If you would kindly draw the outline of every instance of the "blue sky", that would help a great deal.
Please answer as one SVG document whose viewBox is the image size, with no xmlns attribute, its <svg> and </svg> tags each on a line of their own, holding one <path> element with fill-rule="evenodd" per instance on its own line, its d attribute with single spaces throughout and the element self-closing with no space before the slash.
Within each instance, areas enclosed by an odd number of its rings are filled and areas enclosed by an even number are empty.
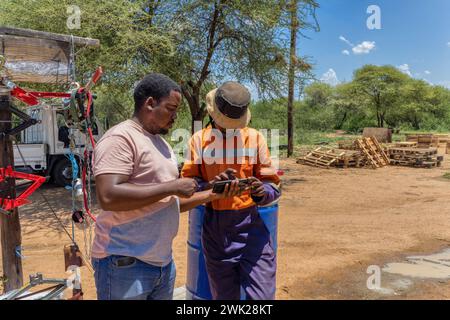
<svg viewBox="0 0 450 320">
<path fill-rule="evenodd" d="M 433 84 L 442 85 L 450 88 L 450 0 L 318 0 L 320 7 L 317 12 L 317 17 L 321 28 L 320 32 L 306 31 L 305 34 L 312 39 L 298 38 L 298 54 L 302 56 L 310 56 L 315 65 L 314 70 L 317 77 L 334 83 L 334 73 L 339 81 L 350 81 L 354 70 L 365 64 L 383 65 L 388 64 L 398 67 L 415 78 L 425 79 Z M 369 30 L 366 23 L 370 15 L 366 9 L 371 5 L 377 5 L 381 12 L 381 30 Z M 347 50 L 344 55 L 343 50 Z"/>
</svg>

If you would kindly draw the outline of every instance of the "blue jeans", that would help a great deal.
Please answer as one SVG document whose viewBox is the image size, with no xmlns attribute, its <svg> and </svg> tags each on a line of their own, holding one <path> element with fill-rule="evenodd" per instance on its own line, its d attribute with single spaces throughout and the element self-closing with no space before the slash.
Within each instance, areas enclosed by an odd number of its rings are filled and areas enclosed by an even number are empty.
<svg viewBox="0 0 450 320">
<path fill-rule="evenodd" d="M 172 300 L 176 273 L 175 265 L 173 261 L 166 266 L 160 267 L 151 265 L 134 258 L 114 255 L 100 259 L 92 258 L 98 300 Z"/>
</svg>

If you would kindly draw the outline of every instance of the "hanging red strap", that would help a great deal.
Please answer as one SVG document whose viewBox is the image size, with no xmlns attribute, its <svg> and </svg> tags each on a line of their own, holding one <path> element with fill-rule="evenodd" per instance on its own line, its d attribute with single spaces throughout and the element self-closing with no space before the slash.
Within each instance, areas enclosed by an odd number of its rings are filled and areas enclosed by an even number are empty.
<svg viewBox="0 0 450 320">
<path fill-rule="evenodd" d="M 93 148 L 95 148 L 96 144 L 95 140 L 93 136 L 92 128 L 89 127 L 88 130 L 90 140 Z"/>
<path fill-rule="evenodd" d="M 0 202 L 3 210 L 8 211 L 21 206 L 30 202 L 27 198 L 35 191 L 46 181 L 45 177 L 14 171 L 11 166 L 4 168 L 0 168 L 0 183 L 4 181 L 8 178 L 15 178 L 27 180 L 34 181 L 27 189 L 14 199 L 8 199 L 0 198 Z"/>
<path fill-rule="evenodd" d="M 90 211 L 88 203 L 87 194 L 86 182 L 87 170 L 87 165 L 86 161 L 89 161 L 89 158 L 87 156 L 86 149 L 85 152 L 85 158 L 82 170 L 82 183 L 83 199 L 85 210 L 86 212 L 93 221 L 96 222 L 96 219 Z"/>
</svg>

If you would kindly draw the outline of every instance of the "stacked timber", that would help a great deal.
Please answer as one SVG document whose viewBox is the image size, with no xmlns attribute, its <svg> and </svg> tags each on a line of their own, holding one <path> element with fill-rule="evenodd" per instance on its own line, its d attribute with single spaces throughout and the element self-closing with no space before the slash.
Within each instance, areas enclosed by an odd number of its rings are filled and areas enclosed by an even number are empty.
<svg viewBox="0 0 450 320">
<path fill-rule="evenodd" d="M 443 156 L 438 156 L 438 148 L 433 147 L 429 148 L 420 148 L 421 143 L 426 144 L 433 141 L 432 137 L 416 137 L 420 142 L 413 141 L 401 142 L 381 146 L 375 137 L 365 137 L 357 139 L 352 142 L 346 141 L 339 142 L 339 149 L 335 149 L 320 147 L 313 150 L 303 157 L 298 159 L 297 163 L 324 168 L 337 167 L 347 168 L 350 167 L 371 167 L 375 169 L 389 165 L 397 165 L 427 168 L 431 168 L 440 166 L 443 160 Z M 447 142 L 447 152 L 450 152 L 450 142 Z"/>
<path fill-rule="evenodd" d="M 418 135 L 417 139 L 418 145 L 417 147 L 420 148 L 430 148 L 436 140 L 435 139 L 432 134 L 425 134 L 421 135 Z"/>
<path fill-rule="evenodd" d="M 418 142 L 414 141 L 405 141 L 403 142 L 397 142 L 395 143 L 395 147 L 400 148 L 413 148 L 418 147 Z"/>
<path fill-rule="evenodd" d="M 383 148 L 379 143 L 376 137 L 364 137 L 356 140 L 357 145 L 362 152 L 366 159 L 369 165 L 374 169 L 386 166 L 389 164 L 389 159 Z"/>
<path fill-rule="evenodd" d="M 435 134 L 435 136 L 438 140 L 438 144 L 437 147 L 441 147 L 446 148 L 446 154 L 448 149 L 447 147 L 450 142 L 450 136 L 447 134 Z"/>
<path fill-rule="evenodd" d="M 318 147 L 310 152 L 305 156 L 298 159 L 297 163 L 318 167 L 325 168 L 329 168 L 333 163 L 337 161 L 338 158 L 343 152 L 336 154 L 336 152 L 332 149 L 327 148 L 323 147 Z"/>
<path fill-rule="evenodd" d="M 305 156 L 298 159 L 297 163 L 323 168 L 337 167 L 341 167 L 345 168 L 350 167 L 360 167 L 365 165 L 365 159 L 360 151 L 355 150 L 335 149 L 328 148 L 324 147 L 320 147 L 315 149 L 310 152 Z"/>
<path fill-rule="evenodd" d="M 339 146 L 344 146 L 351 149 L 334 149 L 322 147 L 317 148 L 308 153 L 307 155 L 298 159 L 297 163 L 324 168 L 337 167 L 347 168 L 350 167 L 363 167 L 370 166 L 373 168 L 377 168 L 385 166 L 389 164 L 389 158 L 375 137 L 368 137 L 355 140 L 351 143 L 341 144 Z"/>
<path fill-rule="evenodd" d="M 423 148 L 438 147 L 440 139 L 442 140 L 444 138 L 431 134 L 407 134 L 406 136 L 406 140 L 410 142 L 417 142 L 417 147 L 419 148 Z"/>
<path fill-rule="evenodd" d="M 438 156 L 438 148 L 397 148 L 393 147 L 388 150 L 390 160 L 390 164 L 394 165 L 398 165 L 416 167 L 430 168 L 440 166 L 443 160 L 443 156 Z"/>
<path fill-rule="evenodd" d="M 344 154 L 340 156 L 334 164 L 335 167 L 346 168 L 351 167 L 355 167 L 359 168 L 361 167 L 365 167 L 367 163 L 367 161 L 365 157 L 360 150 L 350 150 L 340 149 L 339 151 L 345 152 L 344 153 Z"/>
<path fill-rule="evenodd" d="M 338 141 L 338 147 L 339 149 L 348 150 L 358 150 L 358 148 L 355 142 L 355 140 L 340 140 L 342 141 Z"/>
<path fill-rule="evenodd" d="M 450 138 L 448 134 L 434 134 L 434 138 L 435 136 L 438 140 L 439 145 L 443 144 L 446 145 L 450 140 Z"/>
</svg>

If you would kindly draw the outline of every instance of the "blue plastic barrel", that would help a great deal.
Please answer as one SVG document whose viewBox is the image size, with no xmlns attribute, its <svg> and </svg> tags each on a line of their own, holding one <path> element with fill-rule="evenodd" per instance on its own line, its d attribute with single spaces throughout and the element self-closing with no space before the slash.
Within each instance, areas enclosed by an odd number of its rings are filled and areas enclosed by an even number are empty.
<svg viewBox="0 0 450 320">
<path fill-rule="evenodd" d="M 187 245 L 188 249 L 187 262 L 186 298 L 189 300 L 211 300 L 212 296 L 210 290 L 206 269 L 205 261 L 201 241 L 202 225 L 205 212 L 205 206 L 199 206 L 189 211 L 189 227 Z M 278 204 L 258 208 L 259 213 L 270 233 L 275 253 L 277 248 L 277 237 L 278 215 Z"/>
</svg>

